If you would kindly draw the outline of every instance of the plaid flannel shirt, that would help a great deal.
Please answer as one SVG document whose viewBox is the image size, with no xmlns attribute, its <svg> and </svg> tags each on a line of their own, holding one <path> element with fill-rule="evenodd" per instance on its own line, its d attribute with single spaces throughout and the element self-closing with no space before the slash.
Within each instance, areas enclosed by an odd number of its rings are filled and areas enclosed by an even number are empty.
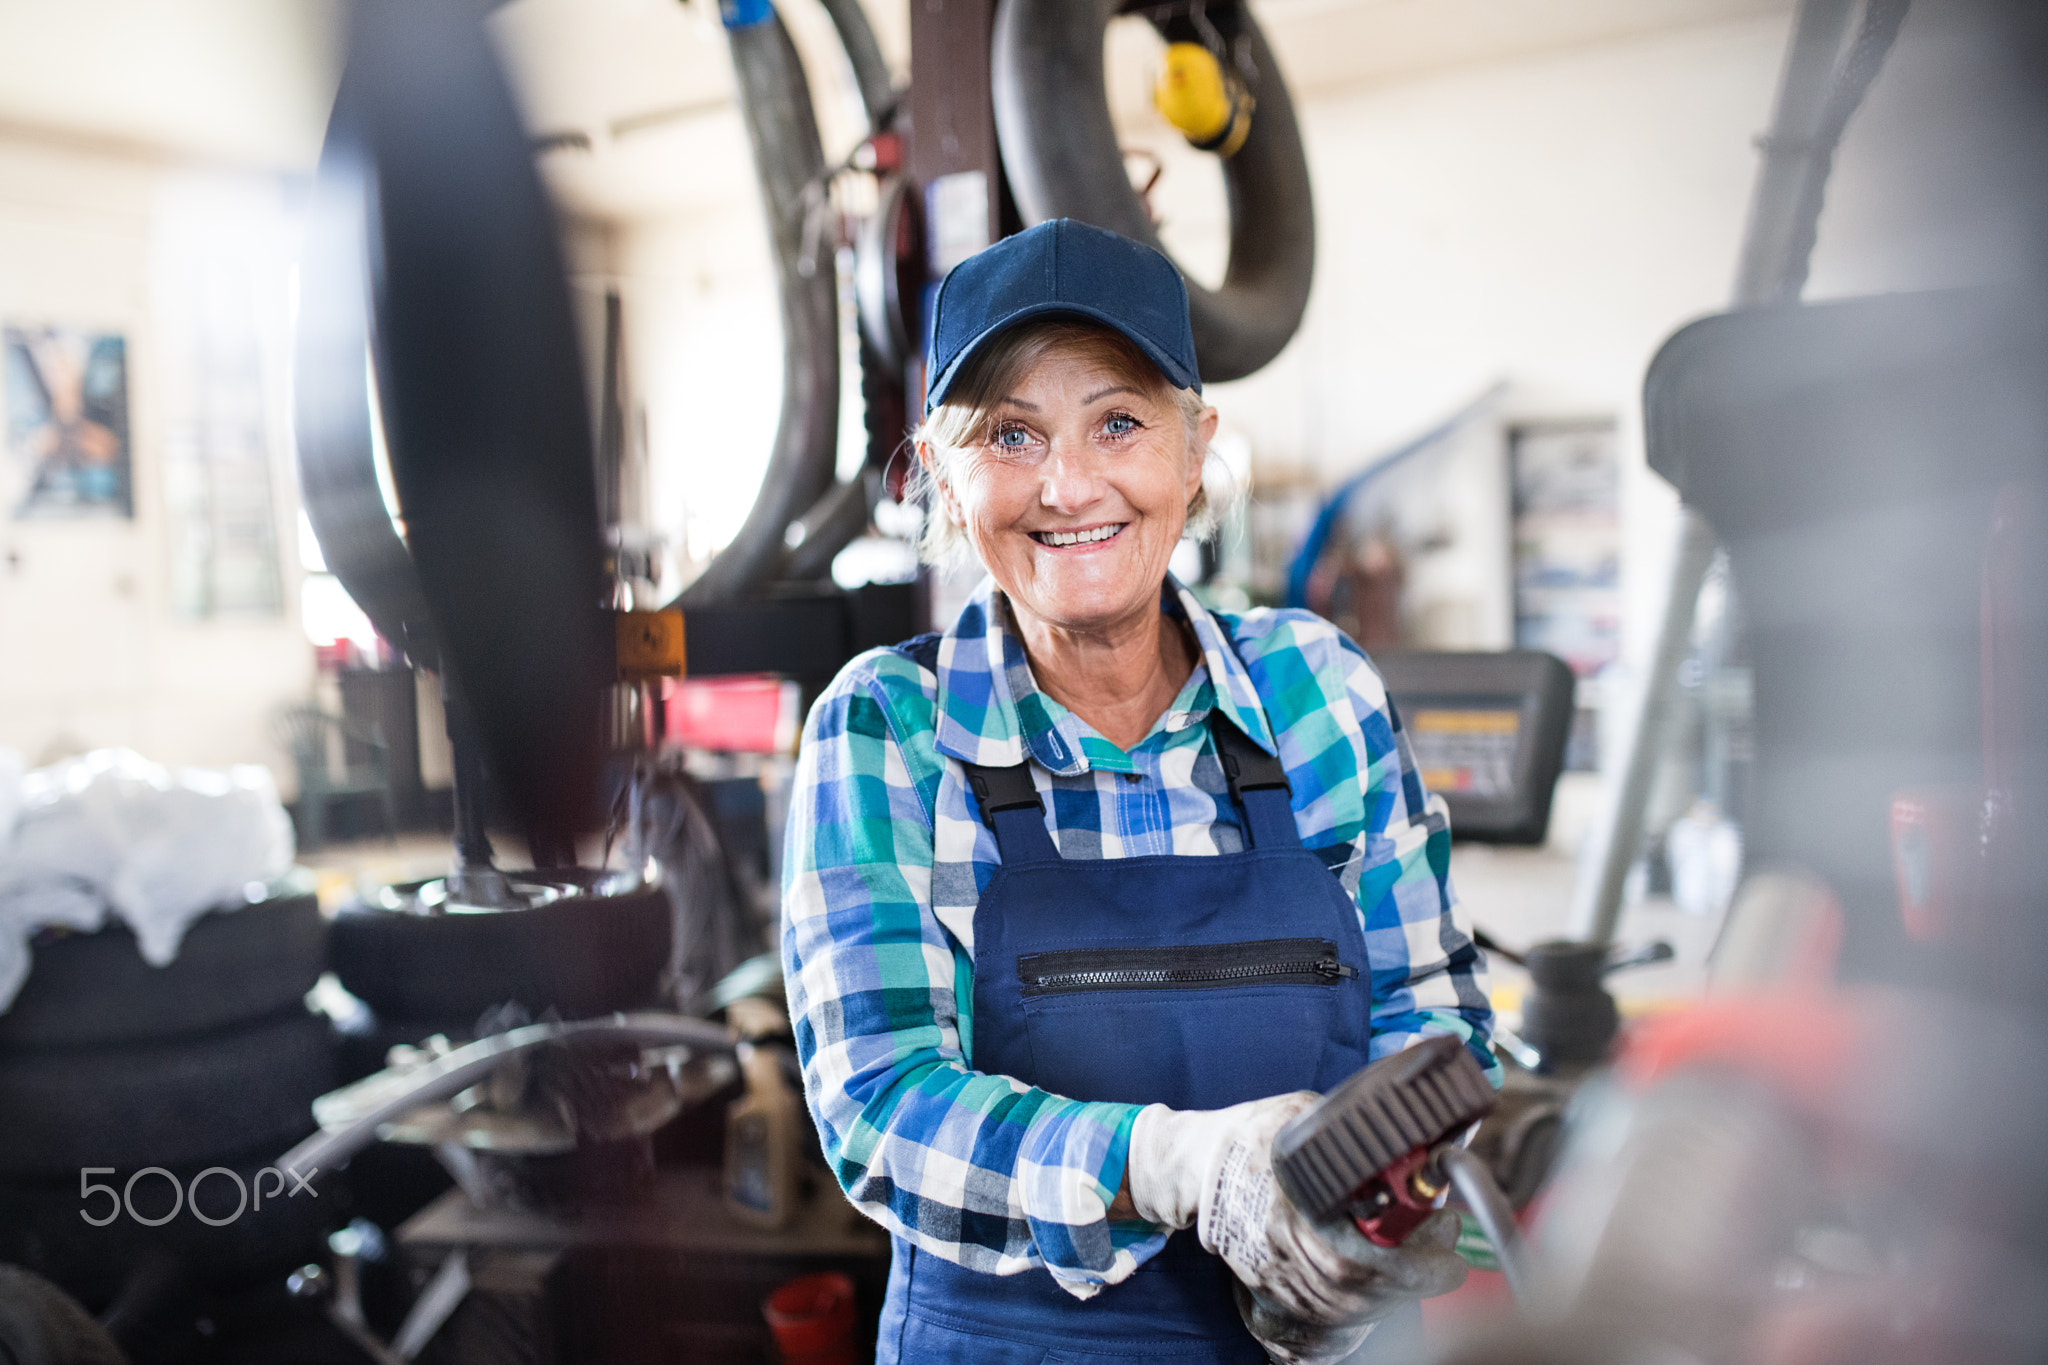
<svg viewBox="0 0 2048 1365">
<path fill-rule="evenodd" d="M 1236 853 L 1246 844 L 1206 723 L 1213 707 L 1284 762 L 1302 842 L 1330 867 L 1359 907 L 1372 977 L 1372 1057 L 1383 1057 L 1430 1033 L 1461 1036 L 1492 1073 L 1485 966 L 1448 883 L 1449 835 L 1441 799 L 1426 797 L 1379 678 L 1362 651 L 1325 620 L 1298 610 L 1213 614 L 1169 578 L 1161 608 L 1189 624 L 1202 656 L 1183 690 L 1138 747 L 1125 753 L 1037 688 L 999 592 L 987 581 L 937 643 L 935 672 L 897 650 L 870 650 L 844 669 L 809 713 L 787 818 L 782 949 L 796 1042 L 825 1157 L 851 1200 L 893 1233 L 966 1267 L 1004 1275 L 1041 1265 L 1080 1297 L 1123 1279 L 1165 1243 L 1163 1229 L 1105 1219 L 1121 1182 L 1135 1105 L 1075 1101 L 971 1068 L 974 905 L 1000 859 L 991 833 L 976 816 L 960 763 L 1011 766 L 1028 757 L 1061 856 L 1074 859 Z"/>
</svg>

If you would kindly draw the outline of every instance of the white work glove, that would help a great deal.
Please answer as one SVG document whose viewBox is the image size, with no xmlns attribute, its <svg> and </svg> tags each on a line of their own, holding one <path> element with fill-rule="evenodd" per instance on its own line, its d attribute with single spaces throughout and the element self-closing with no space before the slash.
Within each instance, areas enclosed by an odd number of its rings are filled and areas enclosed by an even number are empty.
<svg viewBox="0 0 2048 1365">
<path fill-rule="evenodd" d="M 1315 1224 L 1293 1207 L 1279 1187 L 1271 1165 L 1272 1139 L 1281 1127 L 1320 1098 L 1311 1092 L 1299 1092 L 1212 1111 L 1176 1111 L 1157 1104 L 1142 1109 L 1133 1126 L 1127 1168 L 1133 1207 L 1142 1219 L 1175 1229 L 1195 1226 L 1200 1244 L 1225 1262 L 1247 1293 L 1238 1295 L 1240 1311 L 1252 1333 L 1278 1360 L 1301 1363 L 1340 1360 L 1356 1347 L 1374 1323 L 1409 1300 L 1448 1292 L 1464 1281 L 1465 1265 L 1451 1249 L 1457 1234 L 1457 1217 L 1439 1210 L 1399 1248 L 1378 1248 L 1345 1219 Z"/>
<path fill-rule="evenodd" d="M 1328 1325 L 1301 1317 L 1240 1283 L 1233 1287 L 1242 1321 L 1273 1359 L 1295 1365 L 1319 1365 L 1348 1358 L 1380 1319 L 1404 1303 L 1451 1292 L 1464 1282 L 1468 1266 L 1455 1252 L 1461 1219 L 1449 1209 L 1439 1209 L 1418 1225 L 1397 1248 L 1380 1247 L 1364 1237 L 1347 1218 L 1311 1224 L 1314 1233 L 1339 1252 L 1354 1276 L 1372 1281 L 1367 1293 L 1377 1301 L 1367 1320 L 1346 1325 Z"/>
</svg>

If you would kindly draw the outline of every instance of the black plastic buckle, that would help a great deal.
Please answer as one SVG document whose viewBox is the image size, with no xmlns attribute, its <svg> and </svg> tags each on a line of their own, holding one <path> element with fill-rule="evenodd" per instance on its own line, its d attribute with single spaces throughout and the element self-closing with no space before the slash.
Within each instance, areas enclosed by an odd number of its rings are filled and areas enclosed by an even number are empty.
<svg viewBox="0 0 2048 1365">
<path fill-rule="evenodd" d="M 1216 749 L 1234 801 L 1242 805 L 1242 794 L 1247 791 L 1275 788 L 1291 792 L 1291 785 L 1278 758 L 1265 752 L 1233 726 L 1216 716 L 1212 716 L 1212 732 Z"/>
<path fill-rule="evenodd" d="M 1004 810 L 1034 808 L 1043 813 L 1044 807 L 1024 765 L 1007 768 L 988 768 L 977 765 L 962 764 L 979 806 L 983 823 L 994 831 L 994 814 Z"/>
</svg>

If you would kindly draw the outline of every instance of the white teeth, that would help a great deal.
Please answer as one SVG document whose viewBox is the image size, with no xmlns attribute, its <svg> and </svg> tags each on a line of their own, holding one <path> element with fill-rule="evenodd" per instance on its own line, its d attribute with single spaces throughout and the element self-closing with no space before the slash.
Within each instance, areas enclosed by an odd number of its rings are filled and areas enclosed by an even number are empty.
<svg viewBox="0 0 2048 1365">
<path fill-rule="evenodd" d="M 1037 533 L 1037 537 L 1044 543 L 1057 547 L 1062 547 L 1096 542 L 1110 538 L 1122 529 L 1124 524 L 1117 523 L 1079 532 L 1047 532 Z"/>
</svg>

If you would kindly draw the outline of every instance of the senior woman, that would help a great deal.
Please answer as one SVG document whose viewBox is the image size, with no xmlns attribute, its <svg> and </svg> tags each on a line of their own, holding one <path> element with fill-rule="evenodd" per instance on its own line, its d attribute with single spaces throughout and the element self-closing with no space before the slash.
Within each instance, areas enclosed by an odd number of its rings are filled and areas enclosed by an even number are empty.
<svg viewBox="0 0 2048 1365">
<path fill-rule="evenodd" d="M 1211 523 L 1202 470 L 1218 415 L 1201 400 L 1183 284 L 1163 255 L 1114 234 L 1062 219 L 1009 238 L 957 266 L 938 293 L 918 454 L 929 492 L 928 554 L 970 548 L 989 576 L 948 630 L 854 659 L 809 714 L 788 820 L 783 955 L 807 1095 L 827 1159 L 852 1201 L 892 1232 L 894 1255 L 878 1358 L 882 1361 L 1098 1361 L 1159 1354 L 1179 1363 L 1340 1359 L 1386 1313 L 1461 1280 L 1452 1214 L 1440 1212 L 1396 1249 L 1374 1247 L 1348 1225 L 1312 1225 L 1279 1193 L 1269 1164 L 1272 1135 L 1320 1090 L 1428 1033 L 1460 1035 L 1491 1068 L 1484 968 L 1449 891 L 1443 807 L 1426 799 L 1376 674 L 1360 650 L 1326 622 L 1300 611 L 1210 612 L 1166 572 L 1175 544 Z"/>
</svg>

